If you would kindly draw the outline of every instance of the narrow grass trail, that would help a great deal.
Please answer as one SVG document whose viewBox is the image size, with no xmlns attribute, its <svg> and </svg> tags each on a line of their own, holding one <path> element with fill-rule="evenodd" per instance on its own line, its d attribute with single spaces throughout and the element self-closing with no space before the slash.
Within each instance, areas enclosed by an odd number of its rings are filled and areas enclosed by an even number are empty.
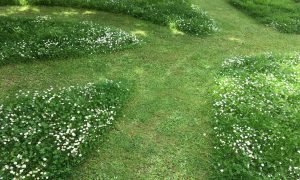
<svg viewBox="0 0 300 180">
<path fill-rule="evenodd" d="M 170 29 L 132 18 L 127 16 L 89 10 L 53 7 L 0 7 L 0 15 L 13 16 L 23 16 L 50 15 L 58 20 L 75 21 L 90 20 L 105 25 L 111 25 L 135 33 L 144 39 L 144 44 L 138 48 L 110 54 L 103 54 L 71 59 L 60 59 L 49 61 L 4 66 L 0 68 L 0 98 L 21 89 L 28 90 L 48 88 L 50 86 L 56 87 L 100 81 L 106 79 L 126 79 L 136 83 L 132 98 L 124 111 L 125 116 L 119 119 L 117 130 L 111 132 L 107 141 L 100 145 L 98 149 L 74 172 L 72 179 L 207 179 L 211 173 L 209 169 L 211 146 L 211 101 L 211 88 L 214 84 L 214 75 L 224 58 L 239 55 L 248 55 L 266 52 L 291 52 L 300 50 L 300 36 L 283 34 L 259 24 L 254 20 L 235 9 L 224 0 L 194 0 L 195 4 L 201 5 L 217 22 L 221 28 L 220 32 L 209 37 L 201 38 L 185 35 Z"/>
</svg>

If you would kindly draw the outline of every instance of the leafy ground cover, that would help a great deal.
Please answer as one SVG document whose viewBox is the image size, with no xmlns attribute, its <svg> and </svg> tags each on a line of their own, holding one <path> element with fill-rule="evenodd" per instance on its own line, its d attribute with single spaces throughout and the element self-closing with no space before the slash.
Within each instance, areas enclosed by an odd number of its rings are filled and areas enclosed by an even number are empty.
<svg viewBox="0 0 300 180">
<path fill-rule="evenodd" d="M 36 0 L 16 1 L 12 1 L 0 0 L 0 5 L 4 5 L 6 4 L 13 5 L 11 4 L 20 5 L 25 4 L 36 5 L 59 6 L 73 7 L 86 8 L 90 8 L 98 10 L 105 10 L 105 11 L 121 13 L 129 15 L 146 20 L 159 24 L 173 26 L 182 31 L 188 33 L 196 35 L 206 35 L 210 34 L 214 32 L 218 29 L 215 23 L 206 13 L 195 6 L 192 6 L 191 1 L 187 0 L 149 0 L 124 0 L 120 1 L 102 0 L 88 0 L 90 1 L 82 0 Z"/>
<path fill-rule="evenodd" d="M 213 172 L 209 168 L 213 161 L 211 153 L 213 149 L 212 143 L 214 138 L 211 134 L 213 129 L 210 124 L 214 120 L 211 116 L 212 104 L 211 89 L 214 84 L 214 76 L 224 58 L 240 55 L 248 55 L 266 52 L 280 53 L 298 51 L 300 46 L 300 39 L 298 35 L 280 33 L 262 25 L 258 24 L 223 0 L 196 0 L 192 2 L 209 12 L 222 28 L 220 32 L 212 36 L 200 38 L 183 34 L 165 27 L 120 14 L 115 14 L 85 9 L 80 9 L 56 7 L 34 7 L 30 6 L 16 7 L 0 7 L 0 15 L 15 17 L 25 16 L 30 17 L 49 15 L 55 20 L 76 22 L 89 21 L 105 26 L 114 26 L 136 34 L 142 37 L 144 42 L 138 49 L 130 49 L 113 53 L 75 57 L 67 60 L 57 57 L 55 61 L 40 61 L 33 63 L 12 64 L 0 67 L 0 98 L 4 98 L 8 95 L 13 95 L 21 89 L 25 91 L 31 91 L 47 89 L 51 84 L 55 89 L 76 84 L 83 85 L 89 82 L 98 82 L 104 79 L 118 79 L 123 78 L 135 82 L 136 87 L 131 100 L 124 108 L 124 117 L 119 117 L 116 129 L 112 130 L 103 143 L 97 147 L 80 166 L 72 170 L 71 179 L 198 179 L 208 179 L 213 176 Z"/>
<path fill-rule="evenodd" d="M 293 33 L 300 34 L 300 6 L 299 1 L 297 4 L 297 0 L 274 0 L 270 1 L 262 0 L 230 0 L 231 4 L 246 12 L 246 13 L 255 18 L 259 21 L 280 31 L 286 33 Z"/>
<path fill-rule="evenodd" d="M 0 142 L 0 179 L 36 179 L 34 178 L 43 179 L 64 178 L 66 173 L 70 173 L 71 167 L 82 160 L 95 143 L 99 143 L 101 138 L 115 123 L 115 119 L 121 108 L 129 91 L 120 83 L 116 83 L 108 80 L 105 84 L 88 84 L 84 86 L 72 86 L 55 90 L 52 88 L 39 92 L 20 91 L 6 103 L 0 105 L 0 117 L 1 121 Z"/>
<path fill-rule="evenodd" d="M 218 85 L 216 89 L 215 116 L 215 125 L 214 129 L 216 134 L 215 153 L 214 155 L 218 178 L 258 179 L 299 179 L 300 177 L 300 114 L 300 75 L 299 71 L 300 65 L 300 54 L 290 55 L 282 55 L 267 54 L 259 56 L 236 57 L 228 59 L 223 63 L 221 71 L 217 79 Z"/>
<path fill-rule="evenodd" d="M 85 55 L 103 52 L 111 52 L 131 47 L 138 44 L 139 40 L 132 34 L 126 32 L 119 29 L 101 26 L 91 22 L 86 21 L 77 23 L 52 21 L 50 16 L 40 16 L 31 19 L 2 17 L 0 19 L 0 65 L 11 63 L 24 62 L 30 62 L 36 60 L 42 60 L 53 59 L 58 57 L 63 58 Z"/>
</svg>

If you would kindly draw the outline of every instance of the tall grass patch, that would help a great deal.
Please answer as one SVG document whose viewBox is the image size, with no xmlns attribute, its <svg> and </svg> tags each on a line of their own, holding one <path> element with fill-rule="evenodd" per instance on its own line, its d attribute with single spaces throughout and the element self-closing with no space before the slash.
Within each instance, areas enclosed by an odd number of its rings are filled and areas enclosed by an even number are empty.
<svg viewBox="0 0 300 180">
<path fill-rule="evenodd" d="M 114 1 L 110 0 L 88 0 L 90 1 L 82 0 L 28 0 L 27 3 L 33 5 L 60 6 L 70 7 L 89 8 L 117 13 L 127 14 L 128 15 L 145 20 L 147 20 L 157 24 L 166 25 L 174 24 L 180 30 L 186 33 L 197 35 L 199 36 L 206 35 L 213 33 L 218 30 L 216 23 L 203 11 L 197 7 L 192 5 L 191 0 L 118 0 Z M 5 4 L 6 0 L 0 0 L 0 5 Z M 15 5 L 21 5 L 16 0 Z"/>
<path fill-rule="evenodd" d="M 39 16 L 35 18 L 22 18 L 0 17 L 0 66 L 11 63 L 34 61 L 35 60 L 41 60 L 71 57 L 99 53 L 107 53 L 131 47 L 140 43 L 136 36 L 119 29 L 108 27 L 104 27 L 88 21 L 76 23 L 55 21 L 49 16 Z"/>
<path fill-rule="evenodd" d="M 62 178 L 66 175 L 71 172 L 72 167 L 82 161 L 93 148 L 114 125 L 117 117 L 127 97 L 129 92 L 123 84 L 118 82 L 108 81 L 106 83 L 98 84 L 87 84 L 83 86 L 73 86 L 57 89 L 50 88 L 44 91 L 27 92 L 23 91 L 18 92 L 8 101 L 0 105 L 0 179 L 51 179 Z"/>
<path fill-rule="evenodd" d="M 262 0 L 230 0 L 231 4 L 242 10 L 259 21 L 280 31 L 286 33 L 293 33 L 300 34 L 300 5 L 299 1 L 295 0 L 274 0 L 270 1 Z"/>
<path fill-rule="evenodd" d="M 251 56 L 230 58 L 225 61 L 217 78 L 217 84 L 215 95 L 214 111 L 215 115 L 214 127 L 215 141 L 214 161 L 216 178 L 241 179 L 300 179 L 300 83 L 300 54 L 288 55 L 282 55 L 266 54 L 259 56 Z"/>
</svg>

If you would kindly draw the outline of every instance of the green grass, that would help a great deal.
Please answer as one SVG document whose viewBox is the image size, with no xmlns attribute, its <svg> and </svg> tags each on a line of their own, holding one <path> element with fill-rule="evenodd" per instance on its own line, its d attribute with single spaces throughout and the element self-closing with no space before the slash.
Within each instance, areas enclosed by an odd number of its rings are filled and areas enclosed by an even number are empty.
<svg viewBox="0 0 300 180">
<path fill-rule="evenodd" d="M 27 4 L 28 5 L 62 6 L 67 7 L 74 7 L 87 8 L 125 14 L 130 15 L 137 18 L 150 21 L 154 23 L 169 26 L 173 26 L 178 29 L 186 33 L 193 34 L 198 36 L 202 36 L 212 34 L 218 30 L 217 26 L 213 20 L 204 12 L 198 7 L 192 5 L 191 0 L 124 0 L 120 1 L 102 0 L 34 0 L 15 0 L 9 2 L 5 0 L 0 0 L 0 5 L 10 4 L 21 5 Z"/>
<path fill-rule="evenodd" d="M 74 86 L 66 87 L 55 90 L 52 88 L 42 91 L 29 92 L 20 91 L 6 101 L 0 107 L 1 130 L 0 134 L 1 138 L 0 156 L 1 160 L 0 165 L 1 169 L 0 173 L 0 177 L 8 179 L 33 179 L 37 177 L 43 179 L 61 179 L 72 172 L 72 167 L 77 164 L 85 158 L 87 153 L 91 151 L 95 145 L 99 143 L 115 123 L 115 119 L 123 105 L 128 94 L 128 90 L 122 83 L 118 82 L 107 81 L 106 83 L 100 84 L 93 84 L 89 83 L 83 86 Z"/>
<path fill-rule="evenodd" d="M 160 26 L 128 16 L 95 11 L 91 10 L 54 7 L 0 7 L 0 14 L 7 16 L 24 16 L 51 15 L 55 20 L 76 22 L 85 20 L 94 22 L 104 26 L 114 26 L 135 34 L 144 39 L 144 43 L 139 49 L 131 49 L 110 54 L 96 54 L 86 57 L 80 57 L 68 59 L 58 57 L 56 61 L 45 61 L 28 64 L 11 64 L 0 68 L 0 98 L 21 90 L 39 90 L 47 89 L 51 84 L 54 88 L 76 84 L 83 85 L 89 82 L 98 82 L 105 79 L 116 79 L 123 78 L 135 82 L 135 88 L 132 99 L 124 109 L 124 117 L 120 118 L 116 130 L 112 131 L 106 141 L 90 154 L 89 158 L 74 171 L 71 179 L 165 179 L 208 179 L 213 174 L 209 167 L 213 162 L 211 155 L 213 138 L 211 123 L 213 119 L 211 115 L 212 103 L 212 87 L 214 83 L 214 77 L 224 59 L 232 56 L 257 54 L 270 51 L 277 53 L 299 51 L 300 39 L 299 35 L 283 34 L 257 23 L 222 0 L 193 1 L 213 17 L 221 28 L 220 32 L 210 37 L 200 38 L 183 34 L 171 28 Z"/>
<path fill-rule="evenodd" d="M 11 63 L 30 62 L 34 61 L 54 59 L 58 57 L 63 58 L 70 58 L 76 56 L 82 56 L 97 53 L 107 53 L 132 47 L 135 45 L 139 44 L 139 40 L 133 35 L 119 29 L 108 27 L 100 26 L 91 22 L 86 21 L 77 23 L 53 21 L 50 16 L 40 16 L 30 19 L 2 17 L 0 19 L 0 65 L 3 65 Z"/>
<path fill-rule="evenodd" d="M 218 86 L 216 87 L 215 102 L 215 128 L 216 140 L 214 141 L 215 151 L 213 157 L 216 170 L 214 175 L 218 178 L 249 179 L 296 179 L 300 178 L 300 161 L 299 157 L 300 151 L 299 147 L 300 145 L 300 113 L 300 75 L 299 71 L 300 65 L 300 54 L 283 55 L 266 54 L 259 56 L 236 57 L 228 59 L 223 63 L 221 71 L 217 78 Z"/>
<path fill-rule="evenodd" d="M 232 4 L 256 19 L 261 22 L 278 30 L 285 33 L 293 33 L 300 34 L 300 4 L 295 0 L 271 0 L 273 1 L 267 0 L 230 0 L 231 4 Z"/>
</svg>

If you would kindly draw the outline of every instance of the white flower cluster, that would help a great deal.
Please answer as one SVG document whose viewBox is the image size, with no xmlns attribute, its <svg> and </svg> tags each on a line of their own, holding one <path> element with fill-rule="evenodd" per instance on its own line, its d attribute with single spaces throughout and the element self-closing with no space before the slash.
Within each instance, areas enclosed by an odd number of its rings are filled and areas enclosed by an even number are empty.
<svg viewBox="0 0 300 180">
<path fill-rule="evenodd" d="M 296 32 L 296 33 L 298 32 L 299 34 L 300 20 L 300 19 L 294 18 L 296 19 L 290 19 L 290 21 L 286 22 L 275 21 L 275 20 L 272 21 L 268 24 L 266 25 L 280 31 L 288 33 Z"/>
<path fill-rule="evenodd" d="M 29 162 L 30 163 L 29 159 L 23 157 L 22 155 L 18 154 L 14 162 L 10 165 L 5 165 L 2 169 L 3 171 L 7 171 L 8 172 L 15 178 L 12 179 L 27 179 L 31 178 L 40 179 L 48 179 L 47 172 L 44 172 L 44 168 L 48 165 L 46 165 L 47 159 L 45 158 L 41 158 L 39 167 L 32 168 L 30 171 L 26 172 L 28 167 Z"/>
<path fill-rule="evenodd" d="M 103 46 L 108 47 L 111 51 L 117 50 L 121 47 L 128 44 L 135 45 L 135 44 L 139 44 L 140 42 L 135 35 L 126 32 L 119 29 L 115 29 L 108 27 L 103 27 L 99 33 L 99 28 L 97 24 L 91 22 L 86 21 L 81 23 L 89 28 L 81 29 L 79 29 L 80 34 L 85 34 L 85 36 L 87 37 L 78 39 L 80 45 L 81 44 L 88 44 L 93 51 L 90 53 L 95 53 L 98 48 L 99 47 Z M 79 30 L 75 28 L 73 32 L 77 33 L 75 32 Z"/>
<path fill-rule="evenodd" d="M 158 24 L 162 24 L 166 25 L 175 24 L 178 29 L 186 33 L 193 34 L 198 36 L 211 34 L 219 30 L 219 29 L 214 20 L 209 17 L 206 12 L 202 11 L 199 7 L 193 4 L 192 5 L 190 1 L 182 0 L 163 1 L 159 0 L 153 1 L 142 0 L 138 1 L 126 0 L 105 0 L 101 1 L 97 0 L 94 0 L 92 7 L 96 6 L 102 10 L 108 10 L 108 11 L 125 13 L 135 17 L 151 21 Z"/>
<path fill-rule="evenodd" d="M 218 140 L 215 146 L 216 151 L 220 159 L 225 158 L 218 162 L 218 167 L 222 169 L 222 173 L 226 173 L 238 171 L 242 172 L 241 169 L 237 170 L 233 164 L 237 164 L 252 175 L 262 178 L 285 178 L 300 179 L 300 158 L 299 153 L 300 145 L 298 140 L 300 127 L 299 117 L 300 105 L 300 74 L 299 70 L 300 64 L 300 54 L 286 55 L 275 55 L 270 53 L 259 56 L 237 57 L 228 59 L 223 63 L 221 72 L 217 80 L 217 89 L 215 92 L 215 101 L 214 105 L 215 113 L 215 134 Z"/>
<path fill-rule="evenodd" d="M 52 19 L 52 17 L 47 15 L 43 15 L 45 16 L 37 16 L 33 21 L 36 23 L 43 23 Z"/>
<path fill-rule="evenodd" d="M 91 83 L 84 86 L 73 86 L 66 88 L 62 88 L 57 91 L 52 88 L 42 92 L 27 92 L 21 91 L 15 95 L 16 101 L 5 105 L 0 105 L 0 178 L 11 179 L 46 179 L 56 175 L 55 169 L 59 169 L 66 168 L 66 163 L 71 163 L 81 158 L 85 152 L 85 148 L 89 147 L 93 141 L 97 141 L 107 128 L 113 124 L 118 110 L 121 106 L 121 97 L 127 90 L 121 88 L 119 84 L 110 81 L 103 85 L 96 85 Z M 111 94 L 110 90 L 121 94 Z"/>
<path fill-rule="evenodd" d="M 194 9 L 195 15 L 192 17 L 188 18 L 179 16 L 175 21 L 176 26 L 179 30 L 196 35 L 196 36 L 207 35 L 217 32 L 219 29 L 216 23 L 213 19 L 209 17 L 205 11 L 195 10 Z"/>
<path fill-rule="evenodd" d="M 48 16 L 38 16 L 37 18 L 30 20 L 23 24 L 18 22 L 19 20 L 8 21 L 6 26 L 0 29 L 0 33 L 6 33 L 10 28 L 19 29 L 17 33 L 31 33 L 32 29 L 34 29 L 39 32 L 43 33 L 42 36 L 33 34 L 32 36 L 20 39 L 13 39 L 0 43 L 0 64 L 4 64 L 10 61 L 8 60 L 23 59 L 25 60 L 30 59 L 40 59 L 62 56 L 68 56 L 86 54 L 93 54 L 101 52 L 111 52 L 126 48 L 140 43 L 136 36 L 116 28 L 103 27 L 91 22 L 83 22 L 76 24 L 72 23 L 68 24 L 56 23 Z M 60 29 L 59 34 L 55 29 Z M 42 29 L 49 29 L 47 31 Z"/>
</svg>

